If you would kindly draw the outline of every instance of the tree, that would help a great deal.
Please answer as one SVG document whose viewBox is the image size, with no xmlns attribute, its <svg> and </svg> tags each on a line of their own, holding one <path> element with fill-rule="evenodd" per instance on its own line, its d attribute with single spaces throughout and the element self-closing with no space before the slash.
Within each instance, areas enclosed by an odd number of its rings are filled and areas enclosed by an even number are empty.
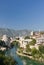
<svg viewBox="0 0 44 65">
<path fill-rule="evenodd" d="M 33 40 L 28 44 L 33 45 L 37 44 L 36 43 L 36 40 L 35 39 L 31 39 Z"/>
<path fill-rule="evenodd" d="M 39 46 L 39 50 L 43 55 L 44 53 L 44 46 L 42 45 Z"/>
<path fill-rule="evenodd" d="M 27 44 L 26 47 L 26 52 L 30 52 L 31 50 L 29 46 L 29 44 Z"/>
<path fill-rule="evenodd" d="M 30 39 L 30 37 L 29 36 L 25 36 L 25 39 Z"/>
<path fill-rule="evenodd" d="M 2 51 L 0 54 L 0 65 L 17 65 L 16 59 L 15 61 L 12 57 L 10 57 L 4 56 L 6 55 L 1 53 L 3 53 Z"/>
<path fill-rule="evenodd" d="M 33 56 L 37 53 L 37 51 L 35 47 L 31 49 L 31 52 Z"/>
<path fill-rule="evenodd" d="M 3 47 L 5 46 L 5 42 L 1 40 L 0 41 L 0 46 L 4 46 Z"/>
<path fill-rule="evenodd" d="M 19 47 L 20 43 L 18 41 L 14 41 L 11 43 L 11 47 L 16 46 L 14 47 Z"/>
<path fill-rule="evenodd" d="M 38 50 L 34 47 L 33 49 L 32 47 L 31 53 L 34 58 L 40 58 L 41 57 L 41 53 L 38 51 L 40 50 Z"/>
<path fill-rule="evenodd" d="M 17 52 L 22 53 L 23 53 L 24 48 L 20 47 L 19 46 L 19 51 Z"/>
</svg>

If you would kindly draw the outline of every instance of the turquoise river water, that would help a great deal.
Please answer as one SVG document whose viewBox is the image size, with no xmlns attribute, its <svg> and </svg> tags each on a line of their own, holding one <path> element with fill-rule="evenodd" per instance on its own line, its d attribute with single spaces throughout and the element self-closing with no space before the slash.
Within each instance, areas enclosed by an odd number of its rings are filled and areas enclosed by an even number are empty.
<svg viewBox="0 0 44 65">
<path fill-rule="evenodd" d="M 21 57 L 16 54 L 16 50 L 18 50 L 14 47 L 15 48 L 9 49 L 6 53 L 6 55 L 11 56 L 18 62 L 18 65 L 44 65 L 44 64 L 38 62 L 30 59 L 26 57 Z"/>
</svg>

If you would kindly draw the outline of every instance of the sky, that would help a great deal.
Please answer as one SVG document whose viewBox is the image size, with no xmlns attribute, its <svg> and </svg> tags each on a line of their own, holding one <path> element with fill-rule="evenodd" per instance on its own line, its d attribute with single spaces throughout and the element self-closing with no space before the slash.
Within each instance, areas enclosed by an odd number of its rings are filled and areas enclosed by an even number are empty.
<svg viewBox="0 0 44 65">
<path fill-rule="evenodd" d="M 22 29 L 35 30 L 44 30 L 44 0 L 0 0 L 0 28 L 5 28 L 16 29 L 17 30 Z"/>
</svg>

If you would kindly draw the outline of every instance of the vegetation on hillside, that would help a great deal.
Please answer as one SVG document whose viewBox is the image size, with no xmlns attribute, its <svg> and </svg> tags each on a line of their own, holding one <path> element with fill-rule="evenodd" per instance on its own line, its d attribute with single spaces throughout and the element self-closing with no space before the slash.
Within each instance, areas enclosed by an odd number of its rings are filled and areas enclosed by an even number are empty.
<svg viewBox="0 0 44 65">
<path fill-rule="evenodd" d="M 31 52 L 31 50 L 29 44 L 27 44 L 26 47 L 26 52 Z"/>
<path fill-rule="evenodd" d="M 0 41 L 0 46 L 5 46 L 5 42 L 1 40 Z"/>
<path fill-rule="evenodd" d="M 24 40 L 25 39 L 30 39 L 30 37 L 29 36 L 25 36 Z"/>
<path fill-rule="evenodd" d="M 19 47 L 19 43 L 20 44 L 18 41 L 14 41 L 11 43 L 11 47 L 16 46 L 14 47 Z"/>
<path fill-rule="evenodd" d="M 35 39 L 31 39 L 33 40 L 28 44 L 33 45 L 37 44 L 36 43 L 36 40 Z"/>
<path fill-rule="evenodd" d="M 5 56 L 5 53 L 1 51 L 0 52 L 0 65 L 16 65 L 18 63 L 11 57 L 9 57 Z"/>
</svg>

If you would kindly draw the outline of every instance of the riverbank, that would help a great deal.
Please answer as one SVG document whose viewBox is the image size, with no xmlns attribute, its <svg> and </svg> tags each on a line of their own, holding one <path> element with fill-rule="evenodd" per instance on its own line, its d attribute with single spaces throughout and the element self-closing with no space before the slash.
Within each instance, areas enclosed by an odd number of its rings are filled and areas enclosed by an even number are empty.
<svg viewBox="0 0 44 65">
<path fill-rule="evenodd" d="M 27 55 L 23 53 L 19 53 L 17 50 L 16 52 L 19 56 L 26 57 L 30 59 L 34 60 L 41 63 L 41 62 L 44 63 L 44 59 L 41 59 L 41 57 L 39 58 L 35 58 L 32 56 Z"/>
<path fill-rule="evenodd" d="M 27 57 L 31 59 L 33 59 L 32 56 L 29 56 L 22 53 L 19 53 L 17 50 L 16 52 L 19 56 L 23 56 Z"/>
<path fill-rule="evenodd" d="M 0 65 L 17 65 L 19 63 L 17 61 L 10 56 L 5 55 L 5 52 L 4 51 L 0 51 Z"/>
<path fill-rule="evenodd" d="M 24 63 L 26 63 L 26 65 L 39 65 L 44 65 L 44 63 L 34 60 L 31 59 L 25 56 L 18 55 L 16 52 L 17 52 L 17 48 L 15 47 L 13 47 L 13 48 L 7 51 L 6 54 L 8 56 L 10 56 L 18 62 L 18 65 L 25 65 Z"/>
</svg>

